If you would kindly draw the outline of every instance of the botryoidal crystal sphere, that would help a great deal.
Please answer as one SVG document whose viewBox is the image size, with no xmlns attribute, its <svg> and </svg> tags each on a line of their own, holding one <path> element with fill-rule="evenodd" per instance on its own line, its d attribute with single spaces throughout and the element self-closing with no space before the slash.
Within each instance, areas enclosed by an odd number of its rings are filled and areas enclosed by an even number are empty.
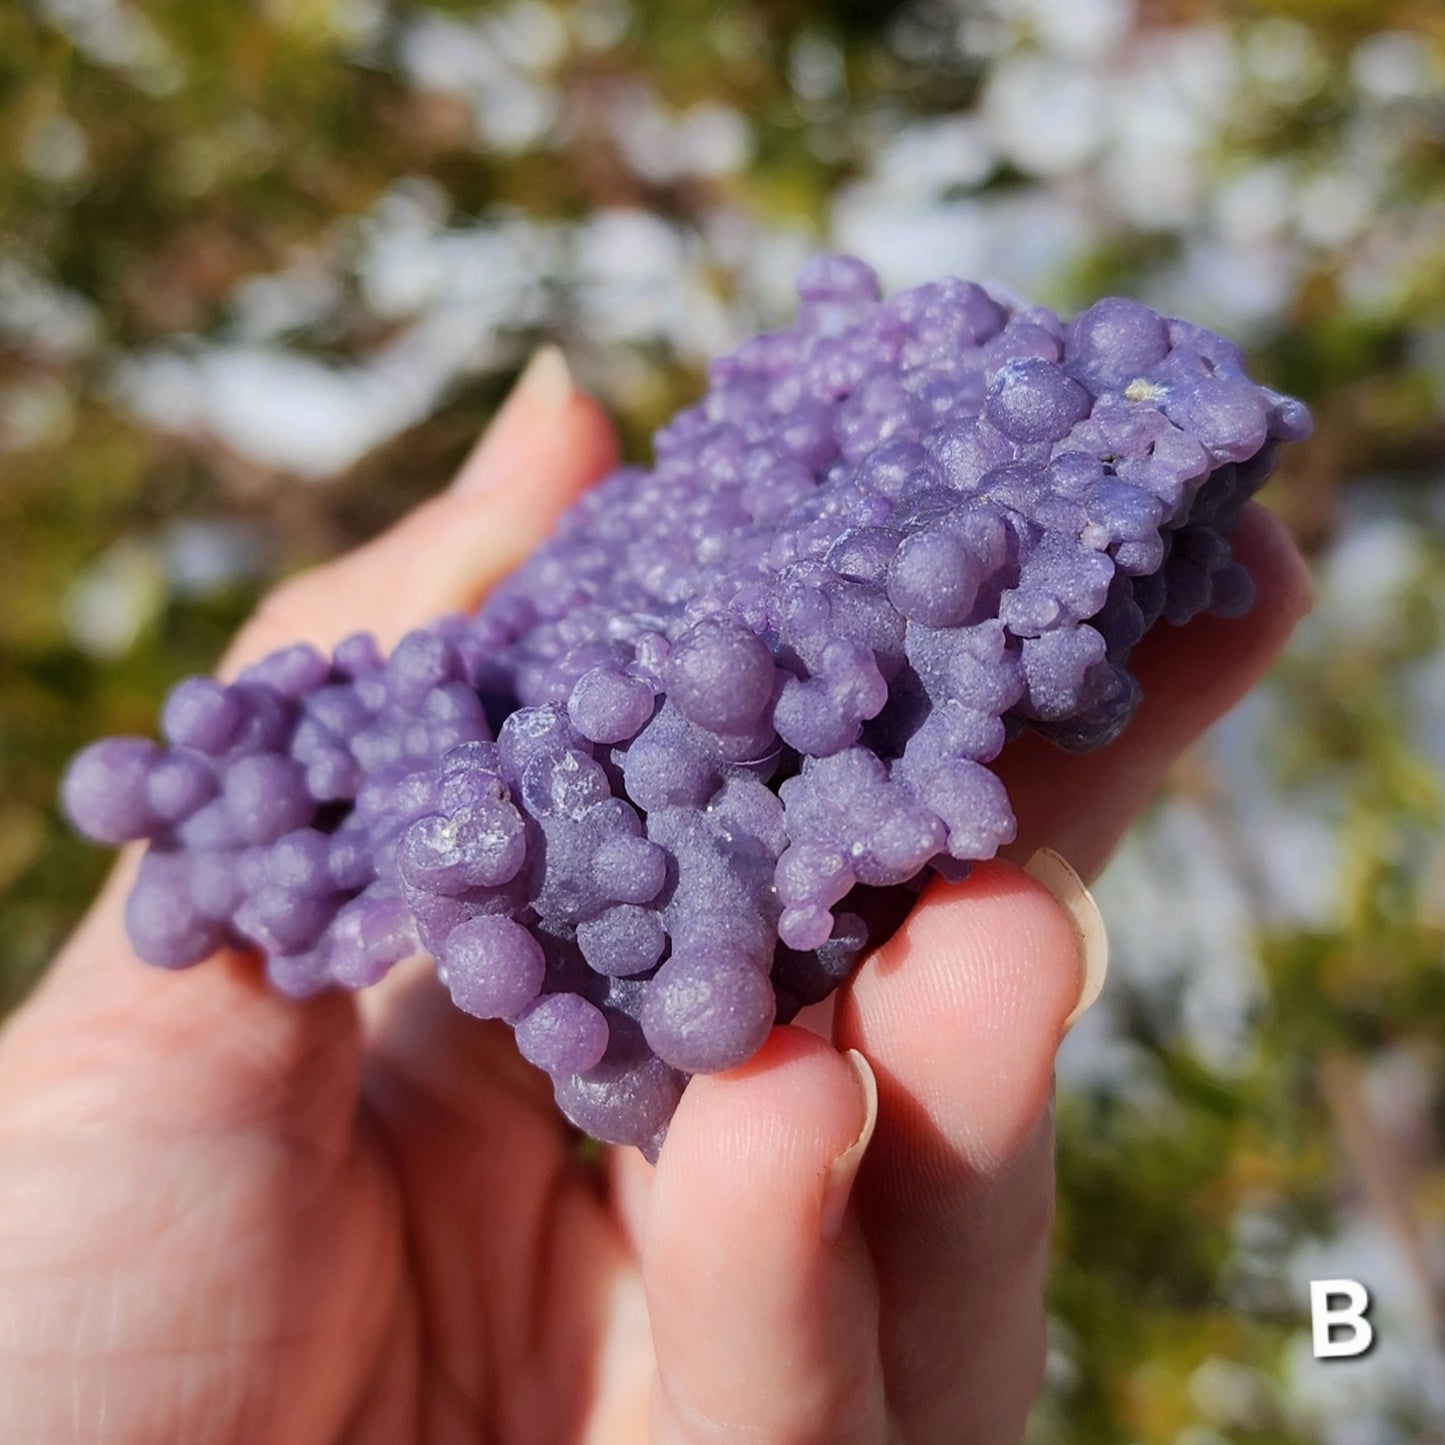
<svg viewBox="0 0 1445 1445">
<path fill-rule="evenodd" d="M 656 1152 L 688 1076 L 744 1063 L 773 1026 L 840 986 L 868 943 L 867 899 L 963 873 L 1013 838 L 1014 816 L 991 762 L 1023 727 L 1079 752 L 1107 744 L 1127 725 L 1141 694 L 1128 665 L 1133 646 L 1155 623 L 1245 612 L 1254 590 L 1226 540 L 1246 501 L 1272 471 L 1277 444 L 1309 435 L 1305 407 L 1251 381 L 1230 341 L 1127 299 L 1102 299 L 1070 323 L 952 278 L 881 298 L 876 276 L 857 259 L 824 255 L 803 271 L 794 328 L 757 336 L 711 366 L 706 395 L 657 432 L 652 469 L 618 469 L 571 506 L 548 541 L 470 617 L 443 619 L 406 637 L 387 658 L 366 634 L 347 639 L 329 659 L 303 644 L 274 653 L 230 684 L 190 677 L 171 691 L 160 717 L 164 742 L 110 737 L 81 752 L 63 780 L 64 804 L 77 829 L 105 845 L 150 840 L 126 913 L 136 953 L 160 968 L 191 967 L 226 945 L 259 952 L 272 985 L 293 996 L 376 983 L 397 962 L 425 950 L 459 1009 L 512 1024 L 521 1054 L 551 1075 L 561 1110 L 593 1137 Z"/>
</svg>

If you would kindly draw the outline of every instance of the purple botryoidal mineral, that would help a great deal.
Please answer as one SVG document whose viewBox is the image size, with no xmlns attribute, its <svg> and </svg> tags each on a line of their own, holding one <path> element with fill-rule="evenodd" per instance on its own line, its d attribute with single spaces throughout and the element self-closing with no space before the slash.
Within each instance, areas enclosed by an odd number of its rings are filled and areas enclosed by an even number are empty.
<svg viewBox="0 0 1445 1445">
<path fill-rule="evenodd" d="M 385 659 L 366 635 L 344 641 L 329 660 L 303 645 L 273 654 L 230 685 L 193 677 L 172 690 L 161 717 L 166 743 L 109 738 L 80 753 L 63 781 L 64 804 L 78 829 L 106 845 L 151 840 L 126 915 L 136 952 L 158 967 L 186 968 L 227 944 L 258 949 L 274 986 L 292 995 L 376 983 L 396 962 L 425 949 L 460 1009 L 513 1024 L 521 1053 L 552 1075 L 560 1107 L 585 1132 L 655 1154 L 687 1077 L 745 1062 L 769 1031 L 844 982 L 868 939 L 859 898 L 940 872 L 954 878 L 1013 838 L 1014 816 L 990 761 L 1025 726 L 1077 751 L 1113 740 L 1139 703 L 1130 650 L 1155 622 L 1246 611 L 1254 594 L 1225 537 L 1271 468 L 1277 444 L 1309 434 L 1306 408 L 1250 381 L 1232 343 L 1127 299 L 1103 299 L 1069 324 L 953 278 L 881 299 L 875 274 L 855 259 L 822 256 L 802 273 L 796 327 L 754 338 L 712 366 L 707 394 L 657 433 L 653 469 L 621 468 L 577 501 L 545 544 L 471 616 L 413 632 Z"/>
</svg>

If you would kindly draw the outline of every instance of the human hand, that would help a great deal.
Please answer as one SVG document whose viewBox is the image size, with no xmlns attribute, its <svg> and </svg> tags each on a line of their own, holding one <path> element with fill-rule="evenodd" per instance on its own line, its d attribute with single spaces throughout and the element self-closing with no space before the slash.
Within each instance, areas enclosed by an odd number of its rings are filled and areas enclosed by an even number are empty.
<svg viewBox="0 0 1445 1445">
<path fill-rule="evenodd" d="M 128 855 L 32 997 L 0 1031 L 0 1439 L 11 1445 L 471 1445 L 666 1445 L 1005 1442 L 1017 1439 L 1043 1367 L 1042 1287 L 1053 1198 L 1051 1084 L 1055 1051 L 1081 989 L 1078 943 L 1066 912 L 1014 863 L 981 864 L 963 885 L 933 884 L 896 937 L 871 955 L 838 998 L 831 1043 L 801 1027 L 779 1027 L 748 1065 L 689 1084 L 655 1169 L 630 1148 L 581 1160 L 544 1076 L 519 1059 L 506 1027 L 460 1014 L 420 959 L 359 997 L 332 993 L 300 1004 L 268 992 L 253 959 L 231 952 L 174 976 L 139 965 L 125 941 L 121 907 L 137 861 Z M 222 668 L 227 674 L 298 638 L 328 645 L 361 628 L 391 644 L 409 627 L 472 603 L 540 541 L 559 511 L 615 459 L 611 428 L 548 352 L 529 372 L 452 488 L 368 546 L 281 586 L 243 632 Z M 1251 506 L 1235 545 L 1259 583 L 1260 605 L 1243 621 L 1197 620 L 1183 636 L 1151 636 L 1137 654 L 1146 701 L 1121 742 L 1083 758 L 1022 737 L 1000 763 L 1021 820 L 1015 858 L 1050 844 L 1092 877 L 1178 753 L 1261 676 L 1308 604 L 1304 567 L 1277 521 Z"/>
</svg>

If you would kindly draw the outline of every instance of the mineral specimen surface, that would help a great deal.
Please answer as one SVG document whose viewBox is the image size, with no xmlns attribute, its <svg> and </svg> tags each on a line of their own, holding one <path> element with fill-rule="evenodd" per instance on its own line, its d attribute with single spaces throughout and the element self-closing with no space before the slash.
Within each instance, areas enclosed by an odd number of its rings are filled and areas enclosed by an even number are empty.
<svg viewBox="0 0 1445 1445">
<path fill-rule="evenodd" d="M 656 1151 L 687 1077 L 746 1061 L 773 1026 L 838 987 L 868 942 L 863 895 L 962 873 L 1012 839 L 1013 812 L 990 763 L 1023 727 L 1076 751 L 1109 743 L 1140 700 L 1129 653 L 1151 626 L 1248 609 L 1254 590 L 1226 540 L 1245 502 L 1271 472 L 1278 443 L 1309 434 L 1306 408 L 1251 381 L 1228 340 L 1125 299 L 1104 299 L 1070 322 L 952 278 L 882 299 L 875 275 L 856 259 L 821 256 L 802 273 L 795 327 L 755 338 L 713 365 L 705 397 L 658 432 L 652 469 L 623 468 L 597 484 L 477 613 L 411 633 L 387 658 L 362 634 L 325 657 L 303 645 L 276 652 L 230 685 L 194 677 L 174 688 L 162 712 L 163 743 L 112 737 L 78 755 L 62 787 L 74 825 L 103 844 L 150 840 L 126 920 L 138 955 L 161 968 L 190 967 L 227 943 L 260 951 L 273 986 L 293 995 L 376 983 L 396 962 L 425 949 L 458 1008 L 512 1024 L 522 1055 L 551 1074 L 562 1111 L 594 1137 Z"/>
</svg>

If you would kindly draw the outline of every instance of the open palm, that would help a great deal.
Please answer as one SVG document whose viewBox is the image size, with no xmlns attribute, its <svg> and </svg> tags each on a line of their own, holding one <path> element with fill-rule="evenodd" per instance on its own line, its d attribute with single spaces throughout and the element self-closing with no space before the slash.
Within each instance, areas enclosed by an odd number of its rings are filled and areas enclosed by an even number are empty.
<svg viewBox="0 0 1445 1445">
<path fill-rule="evenodd" d="M 459 1014 L 419 959 L 366 994 L 291 1002 L 267 992 L 254 959 L 226 954 L 178 976 L 142 967 L 128 950 L 120 920 L 134 858 L 124 862 L 33 997 L 0 1032 L 0 1437 L 9 1445 L 641 1445 L 925 1445 L 1016 1440 L 1043 1366 L 1043 1281 L 1053 1200 L 1051 1087 L 1054 1053 L 1082 987 L 1074 922 L 1049 891 L 1012 863 L 981 865 L 964 885 L 934 885 L 897 936 L 867 960 L 818 1029 L 780 1026 L 748 1065 L 689 1085 L 655 1170 L 630 1148 L 586 1159 L 552 1103 L 548 1079 L 518 1058 L 506 1027 Z M 538 542 L 561 508 L 613 460 L 608 423 L 550 354 L 534 367 L 452 489 L 367 548 L 287 584 L 264 605 L 227 660 L 228 671 L 298 637 L 329 644 L 362 627 L 392 641 L 410 625 L 469 604 Z M 1261 604 L 1244 622 L 1202 621 L 1140 649 L 1146 701 L 1124 741 L 1083 759 L 1022 738 L 1002 760 L 1021 822 L 1017 858 L 1048 844 L 1091 877 L 1180 750 L 1262 674 L 1308 603 L 1303 568 L 1278 523 L 1251 507 L 1237 545 L 1260 584 Z"/>
</svg>

